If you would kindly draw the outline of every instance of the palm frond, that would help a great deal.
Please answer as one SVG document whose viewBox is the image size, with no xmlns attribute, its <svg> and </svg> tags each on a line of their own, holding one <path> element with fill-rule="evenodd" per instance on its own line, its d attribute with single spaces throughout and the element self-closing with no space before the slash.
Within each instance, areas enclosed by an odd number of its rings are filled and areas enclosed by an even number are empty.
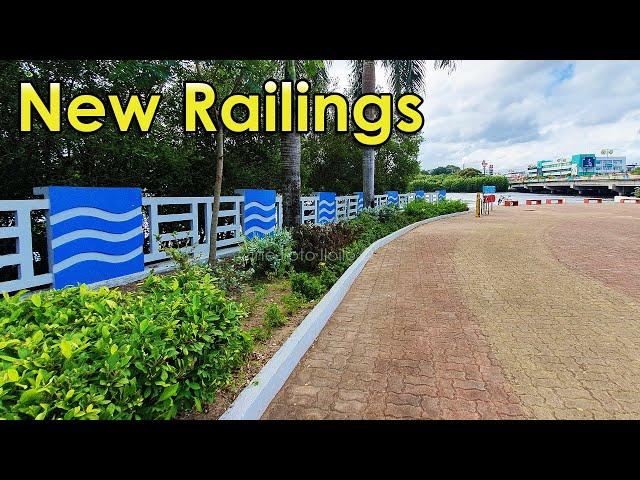
<svg viewBox="0 0 640 480">
<path fill-rule="evenodd" d="M 352 60 L 348 62 L 350 66 L 349 81 L 349 89 L 347 93 L 348 98 L 352 100 L 358 97 L 362 94 L 362 76 L 363 60 Z"/>
<path fill-rule="evenodd" d="M 443 69 L 448 70 L 448 73 L 452 73 L 456 69 L 457 65 L 457 61 L 455 60 L 435 60 L 434 63 L 434 69 Z"/>
<path fill-rule="evenodd" d="M 425 74 L 426 68 L 426 61 L 422 60 L 383 60 L 383 65 L 387 72 L 391 89 L 395 95 L 400 95 L 409 92 L 422 92 L 425 87 L 426 78 Z"/>
</svg>

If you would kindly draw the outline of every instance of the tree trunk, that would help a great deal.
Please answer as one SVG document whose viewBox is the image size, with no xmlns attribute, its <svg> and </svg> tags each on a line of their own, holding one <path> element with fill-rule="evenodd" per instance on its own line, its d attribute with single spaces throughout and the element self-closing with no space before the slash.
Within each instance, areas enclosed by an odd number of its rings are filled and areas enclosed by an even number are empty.
<svg viewBox="0 0 640 480">
<path fill-rule="evenodd" d="M 301 180 L 300 172 L 301 156 L 301 143 L 300 134 L 294 131 L 280 134 L 280 150 L 284 173 L 283 192 L 282 190 L 283 202 L 283 226 L 292 227 L 299 225 L 301 222 L 300 209 L 300 202 Z M 295 82 L 296 76 L 295 65 L 295 61 L 286 59 L 284 79 L 293 82 L 292 95 L 293 93 L 292 105 L 295 105 Z M 295 130 L 296 120 L 295 113 L 292 117 L 293 126 Z"/>
<path fill-rule="evenodd" d="M 301 220 L 300 213 L 300 198 L 301 184 L 300 169 L 301 147 L 300 135 L 294 131 L 290 133 L 282 133 L 280 136 L 280 149 L 284 172 L 283 191 L 283 224 L 287 227 L 291 227 L 299 225 Z"/>
<path fill-rule="evenodd" d="M 224 133 L 222 124 L 219 120 L 218 110 L 214 108 L 214 122 L 216 126 L 215 140 L 216 146 L 216 171 L 214 185 L 212 212 L 210 226 L 208 265 L 213 268 L 217 261 L 217 230 L 220 205 L 220 201 L 222 182 L 224 159 Z M 203 77 L 200 61 L 196 61 L 195 64 L 198 76 L 201 80 Z"/>
<path fill-rule="evenodd" d="M 363 198 L 365 207 L 374 207 L 375 191 L 374 179 L 375 175 L 375 150 L 371 147 L 364 147 L 363 152 Z M 362 66 L 362 94 L 375 93 L 375 60 L 364 60 Z M 364 113 L 366 118 L 372 120 L 375 114 L 373 107 L 368 107 Z"/>
<path fill-rule="evenodd" d="M 211 224 L 209 242 L 209 252 L 208 263 L 213 268 L 217 261 L 217 230 L 219 213 L 224 161 L 224 133 L 218 114 L 217 110 L 215 110 L 215 118 L 217 125 L 217 130 L 215 135 L 216 143 L 216 173 L 214 187 L 214 197 L 211 218 Z"/>
</svg>

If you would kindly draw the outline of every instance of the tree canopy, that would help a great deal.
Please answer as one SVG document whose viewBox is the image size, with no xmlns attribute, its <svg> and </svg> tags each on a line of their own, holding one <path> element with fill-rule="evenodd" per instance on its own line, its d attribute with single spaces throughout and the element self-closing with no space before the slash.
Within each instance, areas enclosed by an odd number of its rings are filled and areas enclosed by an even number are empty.
<svg viewBox="0 0 640 480">
<path fill-rule="evenodd" d="M 183 81 L 197 80 L 192 61 L 108 60 L 47 60 L 43 61 L 0 61 L 0 198 L 30 198 L 33 187 L 51 185 L 97 186 L 140 186 L 148 194 L 167 196 L 212 195 L 215 169 L 215 143 L 210 132 L 185 133 L 183 127 Z M 63 123 L 60 132 L 49 132 L 40 121 L 35 121 L 32 132 L 19 132 L 19 102 L 20 82 L 30 82 L 47 102 L 49 82 L 61 82 L 62 105 L 80 94 L 92 94 L 106 101 L 108 95 L 117 94 L 122 100 L 134 93 L 138 94 L 144 106 L 151 94 L 163 94 L 152 129 L 147 132 L 138 131 L 136 122 L 128 133 L 121 133 L 115 127 L 115 120 L 108 110 L 103 128 L 89 135 L 81 133 Z M 325 134 L 302 134 L 302 188 L 305 192 L 326 190 L 345 194 L 362 190 L 361 148 L 346 134 L 331 129 Z M 278 133 L 227 133 L 225 137 L 225 166 L 222 192 L 227 195 L 237 188 L 264 188 L 279 189 L 283 182 Z M 406 189 L 408 183 L 419 171 L 418 155 L 420 136 L 394 133 L 388 142 L 377 149 L 376 170 L 376 192 Z M 234 73 L 246 68 L 250 75 L 245 77 L 240 93 L 256 92 L 265 80 L 278 76 L 278 61 L 230 61 L 203 61 L 204 69 L 225 88 L 233 83 Z M 328 122 L 333 121 L 330 108 Z"/>
</svg>

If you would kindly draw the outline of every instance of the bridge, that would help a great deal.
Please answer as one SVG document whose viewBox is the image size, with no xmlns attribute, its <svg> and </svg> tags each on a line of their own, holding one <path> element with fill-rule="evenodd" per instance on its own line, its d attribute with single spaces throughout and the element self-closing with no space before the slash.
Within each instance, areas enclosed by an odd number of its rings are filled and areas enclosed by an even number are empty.
<svg viewBox="0 0 640 480">
<path fill-rule="evenodd" d="M 509 190 L 530 193 L 570 194 L 587 195 L 613 196 L 615 195 L 632 195 L 636 187 L 640 187 L 640 175 L 609 175 L 607 176 L 550 178 L 540 178 L 540 177 L 511 180 Z"/>
</svg>

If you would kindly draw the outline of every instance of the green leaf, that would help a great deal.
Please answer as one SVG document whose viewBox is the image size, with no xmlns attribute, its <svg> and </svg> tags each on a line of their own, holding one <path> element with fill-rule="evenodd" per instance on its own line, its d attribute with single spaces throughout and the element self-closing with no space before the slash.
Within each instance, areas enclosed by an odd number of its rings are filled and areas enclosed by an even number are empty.
<svg viewBox="0 0 640 480">
<path fill-rule="evenodd" d="M 7 377 L 8 381 L 12 382 L 16 382 L 20 379 L 20 375 L 18 374 L 17 370 L 11 368 L 7 370 Z"/>
<path fill-rule="evenodd" d="M 149 325 L 149 323 L 147 319 L 143 319 L 140 323 L 140 327 L 139 325 L 140 331 L 142 333 L 144 333 L 147 329 Z"/>
<path fill-rule="evenodd" d="M 110 352 L 112 355 L 118 351 L 118 346 L 116 344 L 112 344 L 114 345 L 111 345 Z"/>
<path fill-rule="evenodd" d="M 171 397 L 175 396 L 178 390 L 179 386 L 179 384 L 175 384 L 169 386 L 165 388 L 159 399 L 159 401 L 163 401 Z"/>
<path fill-rule="evenodd" d="M 30 389 L 23 392 L 20 397 L 18 404 L 23 405 L 34 403 L 39 399 L 42 393 L 39 389 Z"/>
<path fill-rule="evenodd" d="M 42 303 L 42 300 L 40 295 L 39 294 L 35 294 L 30 297 L 32 302 L 36 307 L 40 307 Z"/>
<path fill-rule="evenodd" d="M 64 339 L 62 339 L 59 345 L 61 352 L 65 358 L 69 359 L 72 355 L 72 344 L 68 341 Z"/>
</svg>

